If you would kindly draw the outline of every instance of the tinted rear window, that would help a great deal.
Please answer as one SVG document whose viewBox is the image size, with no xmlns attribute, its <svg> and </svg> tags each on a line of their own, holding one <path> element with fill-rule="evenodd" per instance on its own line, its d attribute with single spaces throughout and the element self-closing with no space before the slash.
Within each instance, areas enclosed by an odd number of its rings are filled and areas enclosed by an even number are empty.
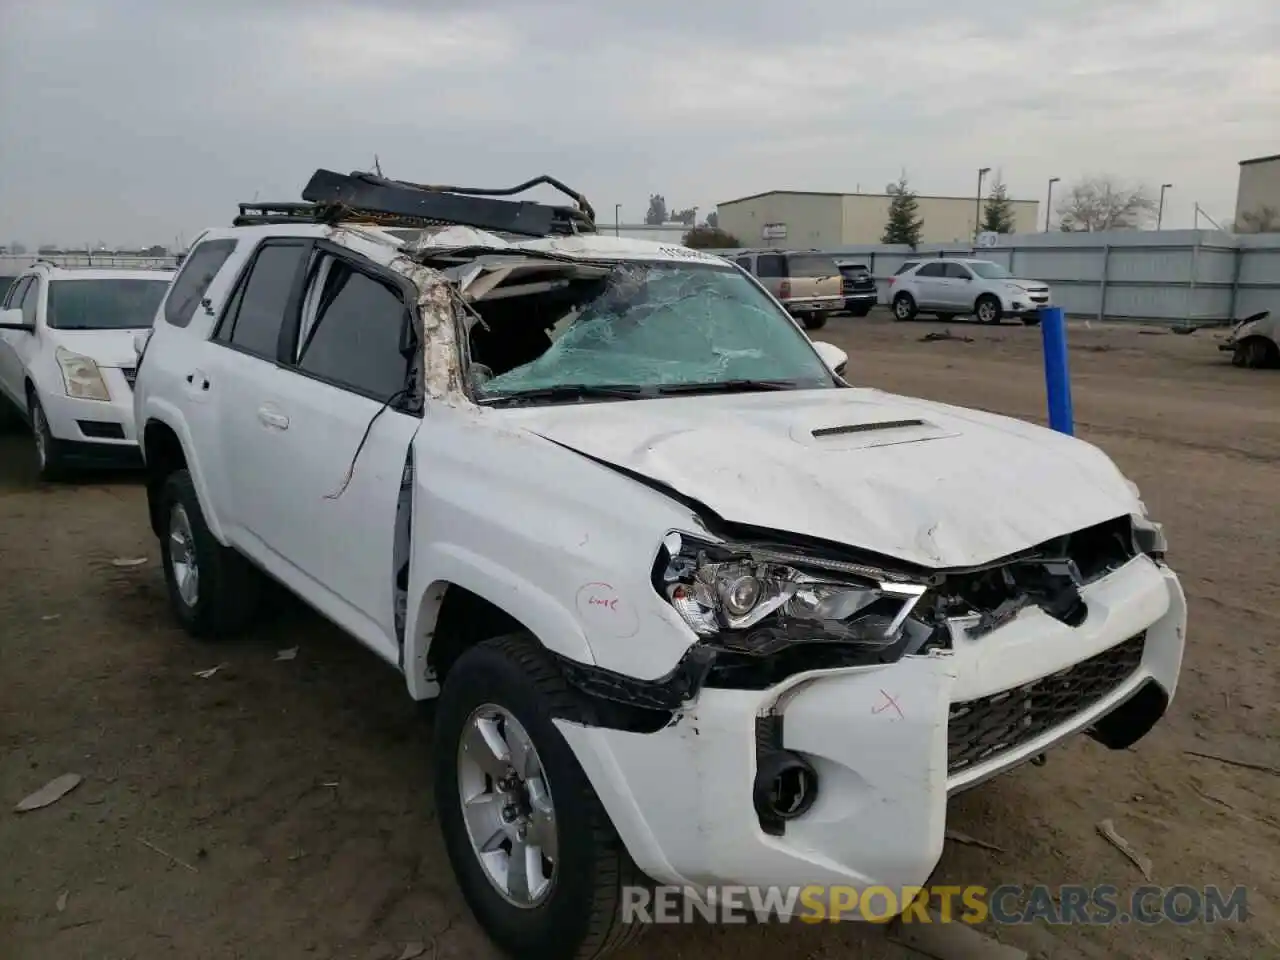
<svg viewBox="0 0 1280 960">
<path fill-rule="evenodd" d="M 129 278 L 109 279 L 53 280 L 49 287 L 46 322 L 50 328 L 67 330 L 84 329 L 139 329 L 151 327 L 160 304 L 169 286 L 169 276 L 153 280 Z"/>
<path fill-rule="evenodd" d="M 11 285 L 18 278 L 10 276 L 0 276 L 0 303 L 2 303 Z"/>
<path fill-rule="evenodd" d="M 839 271 L 832 257 L 814 254 L 796 254 L 788 257 L 788 273 L 790 277 L 801 278 L 811 278 L 839 276 Z"/>
</svg>

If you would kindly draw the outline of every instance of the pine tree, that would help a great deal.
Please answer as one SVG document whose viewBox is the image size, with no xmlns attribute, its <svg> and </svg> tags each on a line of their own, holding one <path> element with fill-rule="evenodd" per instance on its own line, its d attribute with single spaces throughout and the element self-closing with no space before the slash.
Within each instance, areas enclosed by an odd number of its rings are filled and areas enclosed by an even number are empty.
<svg viewBox="0 0 1280 960">
<path fill-rule="evenodd" d="M 980 231 L 1007 234 L 1015 233 L 1016 225 L 1012 202 L 1007 195 L 1007 188 L 1002 180 L 997 179 L 992 188 L 983 212 Z"/>
<path fill-rule="evenodd" d="M 909 188 L 905 173 L 897 183 L 890 184 L 885 191 L 893 197 L 889 206 L 888 218 L 880 242 L 887 244 L 905 244 L 913 249 L 919 244 L 922 235 L 923 219 L 918 216 L 919 208 L 916 196 Z"/>
</svg>

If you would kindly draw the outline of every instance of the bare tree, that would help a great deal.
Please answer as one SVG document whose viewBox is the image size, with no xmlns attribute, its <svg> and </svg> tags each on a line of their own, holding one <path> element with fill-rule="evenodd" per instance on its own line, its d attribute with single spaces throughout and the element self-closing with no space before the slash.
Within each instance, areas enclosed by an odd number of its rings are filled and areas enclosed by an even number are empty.
<svg viewBox="0 0 1280 960">
<path fill-rule="evenodd" d="M 1255 209 L 1241 214 L 1235 225 L 1235 231 L 1241 233 L 1273 233 L 1280 232 L 1280 209 L 1269 205 L 1261 205 Z"/>
<path fill-rule="evenodd" d="M 1157 203 L 1145 185 L 1126 186 L 1107 176 L 1088 177 L 1073 185 L 1068 195 L 1056 207 L 1064 231 L 1090 232 L 1139 229 L 1145 225 L 1156 211 Z"/>
</svg>

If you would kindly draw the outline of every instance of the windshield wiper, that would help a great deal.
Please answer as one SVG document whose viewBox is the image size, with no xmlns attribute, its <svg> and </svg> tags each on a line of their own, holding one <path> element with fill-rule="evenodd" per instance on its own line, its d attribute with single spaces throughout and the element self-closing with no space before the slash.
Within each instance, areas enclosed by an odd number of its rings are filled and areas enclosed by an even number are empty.
<svg viewBox="0 0 1280 960">
<path fill-rule="evenodd" d="M 724 381 L 660 385 L 654 388 L 661 395 L 699 393 L 769 391 L 799 389 L 800 385 L 796 381 L 772 379 L 733 379 Z"/>
<path fill-rule="evenodd" d="M 560 384 L 553 386 L 505 393 L 480 398 L 491 403 L 502 403 L 546 400 L 555 401 L 562 400 L 606 398 L 611 399 L 635 399 L 652 393 L 651 389 L 639 385 L 623 384 L 594 385 L 590 384 Z"/>
</svg>

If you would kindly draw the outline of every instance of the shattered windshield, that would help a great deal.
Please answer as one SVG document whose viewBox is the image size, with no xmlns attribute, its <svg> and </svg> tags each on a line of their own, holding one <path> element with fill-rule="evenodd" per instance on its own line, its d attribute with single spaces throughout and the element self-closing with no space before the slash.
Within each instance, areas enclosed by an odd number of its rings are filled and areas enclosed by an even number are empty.
<svg viewBox="0 0 1280 960">
<path fill-rule="evenodd" d="M 480 318 L 471 329 L 471 382 L 477 399 L 484 401 L 567 388 L 598 396 L 611 387 L 617 396 L 688 392 L 715 385 L 767 389 L 836 387 L 832 374 L 791 319 L 746 276 L 730 265 L 656 262 L 629 262 L 597 271 L 597 276 L 543 280 L 529 276 L 508 291 L 501 286 L 476 304 Z"/>
</svg>

